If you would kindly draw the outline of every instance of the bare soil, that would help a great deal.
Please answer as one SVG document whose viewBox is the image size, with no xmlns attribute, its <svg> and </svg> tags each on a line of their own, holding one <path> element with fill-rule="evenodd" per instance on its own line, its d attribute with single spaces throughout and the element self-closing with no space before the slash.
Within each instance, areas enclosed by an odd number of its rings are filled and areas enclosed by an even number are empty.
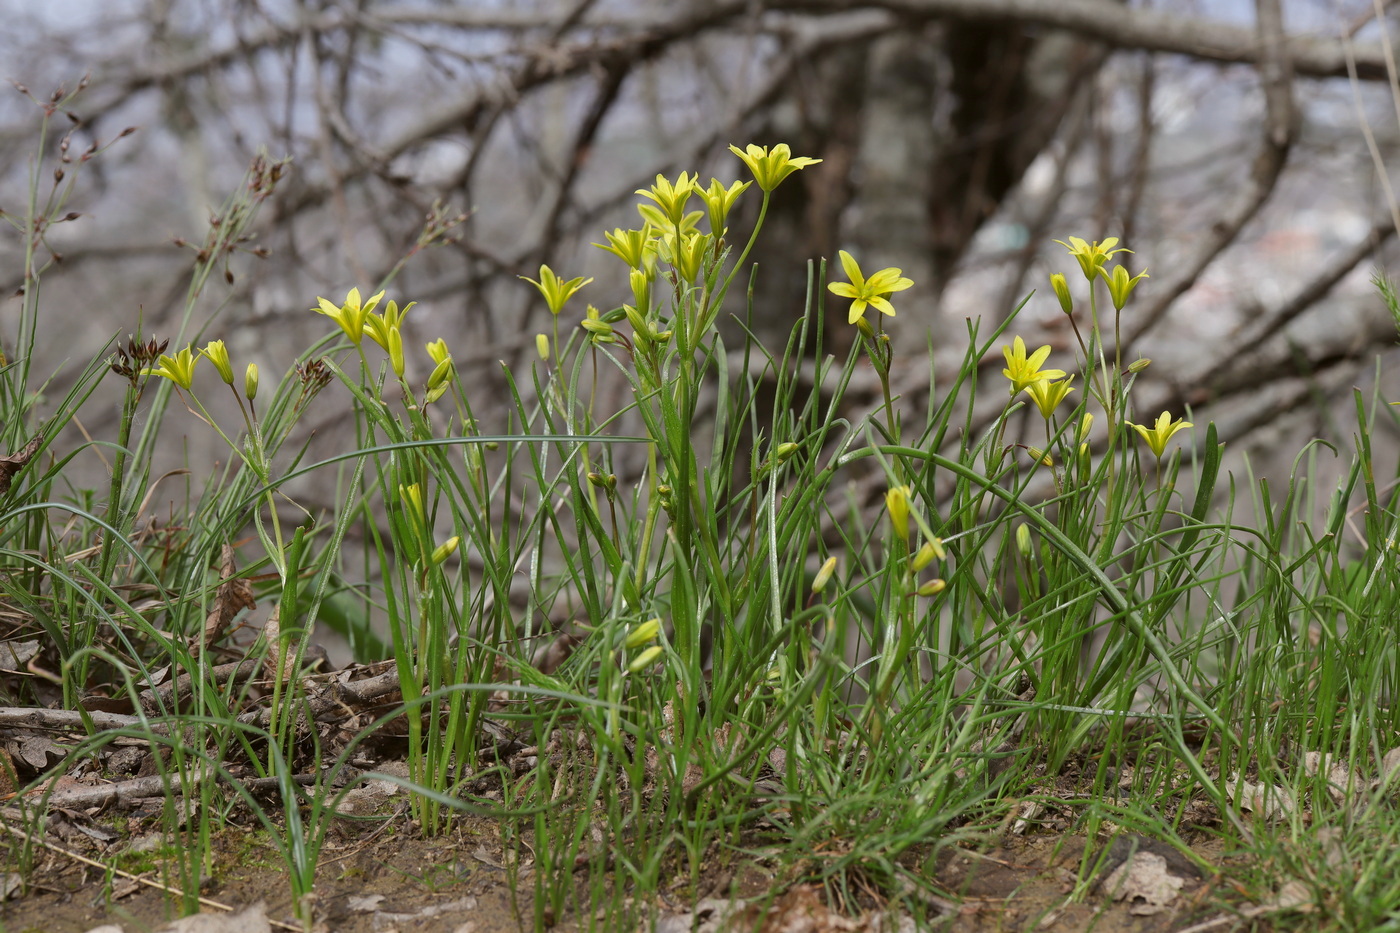
<svg viewBox="0 0 1400 933">
<path fill-rule="evenodd" d="M 716 862 L 702 873 L 698 887 L 679 877 L 648 905 L 629 904 L 622 916 L 536 915 L 531 865 L 511 873 L 498 824 L 481 818 L 460 818 L 446 835 L 425 840 L 405 818 L 367 832 L 337 832 L 322 851 L 316 882 L 317 929 L 347 933 L 383 933 L 390 930 L 441 930 L 453 933 L 493 933 L 546 927 L 562 931 L 649 928 L 675 933 L 685 930 L 752 930 L 764 933 L 914 930 L 915 922 L 909 911 L 834 904 L 825 890 L 803 878 L 787 878 L 763 861 Z M 1032 930 L 1150 933 L 1180 930 L 1221 915 L 1220 885 L 1206 880 L 1191 862 L 1164 844 L 1138 837 L 1121 837 L 1105 850 L 1090 850 L 1094 883 L 1080 884 L 1084 838 L 1078 836 L 1009 837 L 1001 844 L 980 849 L 950 848 L 933 860 L 937 895 L 914 904 L 926 926 L 955 933 Z M 33 865 L 27 890 L 0 904 L 0 933 L 87 931 L 114 923 L 127 933 L 163 929 L 182 913 L 178 895 L 119 877 L 49 849 Z M 215 839 L 215 870 L 200 889 L 205 898 L 237 911 L 260 904 L 274 928 L 296 928 L 285 867 L 263 832 L 228 829 Z M 1109 884 L 1115 867 L 1146 858 L 1160 859 L 1178 886 L 1160 903 Z M 107 845 L 82 835 L 68 843 L 100 861 L 140 868 L 143 860 L 127 853 L 150 843 L 143 835 Z M 178 867 L 169 849 L 154 849 L 156 857 L 138 876 L 179 889 Z M 219 930 L 267 930 L 256 911 Z M 1196 853 L 1210 861 L 1214 854 L 1207 845 Z M 204 913 L 219 914 L 219 909 L 205 904 Z"/>
</svg>

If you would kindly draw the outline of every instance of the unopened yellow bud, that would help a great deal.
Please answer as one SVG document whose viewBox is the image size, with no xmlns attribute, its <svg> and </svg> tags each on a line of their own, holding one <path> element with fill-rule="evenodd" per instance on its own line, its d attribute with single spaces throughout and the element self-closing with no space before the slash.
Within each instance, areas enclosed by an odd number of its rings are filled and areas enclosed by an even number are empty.
<svg viewBox="0 0 1400 933">
<path fill-rule="evenodd" d="M 626 637 L 623 645 L 629 650 L 634 650 L 650 643 L 658 638 L 661 630 L 661 622 L 659 618 L 653 618 L 632 628 Z"/>
<path fill-rule="evenodd" d="M 932 539 L 923 544 L 911 560 L 911 569 L 916 573 L 923 570 L 936 558 L 941 559 L 945 557 L 941 543 L 938 539 Z"/>
<path fill-rule="evenodd" d="M 633 269 L 629 276 L 629 283 L 634 299 L 635 306 L 644 313 L 650 308 L 651 276 L 641 269 Z"/>
<path fill-rule="evenodd" d="M 398 490 L 402 504 L 416 520 L 424 516 L 424 510 L 421 486 L 417 483 L 409 485 L 399 485 Z"/>
<path fill-rule="evenodd" d="M 581 326 L 600 342 L 610 342 L 614 332 L 612 325 L 602 319 L 600 310 L 591 304 L 586 308 L 586 318 L 581 322 Z"/>
<path fill-rule="evenodd" d="M 891 525 L 896 535 L 901 538 L 907 539 L 909 532 L 909 499 L 911 491 L 909 486 L 896 486 L 887 491 L 886 498 L 887 509 Z"/>
<path fill-rule="evenodd" d="M 1015 530 L 1016 546 L 1022 557 L 1028 560 L 1033 556 L 1033 546 L 1030 528 L 1025 524 L 1019 524 Z"/>
<path fill-rule="evenodd" d="M 788 459 L 800 449 L 800 445 L 793 442 L 786 442 L 778 445 L 775 451 L 775 457 L 780 464 Z"/>
<path fill-rule="evenodd" d="M 650 329 L 643 313 L 632 305 L 623 305 L 623 311 L 626 318 L 633 329 L 638 339 L 650 339 Z"/>
<path fill-rule="evenodd" d="M 1093 425 L 1094 417 L 1091 412 L 1086 412 L 1081 421 L 1078 432 L 1078 440 L 1083 442 L 1088 440 Z"/>
<path fill-rule="evenodd" d="M 1026 448 L 1027 452 L 1033 459 L 1037 460 L 1043 465 L 1049 467 L 1054 465 L 1053 455 L 1031 446 Z"/>
<path fill-rule="evenodd" d="M 551 354 L 549 336 L 543 333 L 536 334 L 535 342 L 537 353 L 542 361 L 548 361 Z"/>
<path fill-rule="evenodd" d="M 453 369 L 453 361 L 445 340 L 440 338 L 434 341 L 425 344 L 425 348 L 434 363 L 434 368 L 428 379 L 428 388 L 437 388 L 447 381 Z"/>
<path fill-rule="evenodd" d="M 396 376 L 403 378 L 405 370 L 405 361 L 401 331 L 398 327 L 394 327 L 388 331 L 389 345 L 388 349 L 391 365 Z"/>
<path fill-rule="evenodd" d="M 1050 275 L 1050 281 L 1052 288 L 1058 299 L 1063 312 L 1068 315 L 1073 313 L 1073 299 L 1068 288 L 1066 277 L 1060 273 Z"/>
<path fill-rule="evenodd" d="M 811 586 L 811 592 L 814 594 L 819 594 L 823 592 L 834 574 L 837 567 L 837 559 L 834 555 L 827 558 L 817 573 Z"/>
<path fill-rule="evenodd" d="M 662 653 L 663 649 L 660 646 L 654 645 L 645 650 L 629 663 L 627 668 L 628 672 L 634 674 L 644 669 L 652 664 Z"/>
<path fill-rule="evenodd" d="M 256 363 L 250 363 L 245 372 L 244 394 L 246 399 L 250 401 L 254 400 L 257 394 L 259 385 L 259 371 Z"/>
<path fill-rule="evenodd" d="M 1151 359 L 1147 358 L 1140 358 L 1129 364 L 1128 371 L 1134 374 L 1138 374 L 1144 371 L 1151 363 Z"/>
<path fill-rule="evenodd" d="M 946 587 L 946 581 L 940 578 L 936 578 L 920 585 L 916 591 L 919 596 L 928 597 L 934 596 L 942 592 Z"/>
<path fill-rule="evenodd" d="M 431 563 L 435 566 L 441 565 L 444 561 L 456 551 L 460 543 L 460 536 L 453 536 L 435 548 L 431 556 Z"/>
</svg>

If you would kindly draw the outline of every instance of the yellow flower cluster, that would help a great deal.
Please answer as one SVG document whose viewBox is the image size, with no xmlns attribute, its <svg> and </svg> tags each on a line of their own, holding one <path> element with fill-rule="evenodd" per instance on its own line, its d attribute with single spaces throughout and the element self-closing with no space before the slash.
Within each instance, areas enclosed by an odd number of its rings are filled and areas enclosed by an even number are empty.
<svg viewBox="0 0 1400 933">
<path fill-rule="evenodd" d="M 1003 348 L 1009 366 L 1003 372 L 1012 383 L 1012 393 L 1026 391 L 1047 421 L 1071 390 L 1072 376 L 1059 381 L 1065 374 L 1059 370 L 1040 370 L 1040 365 L 1049 355 L 1050 347 L 1042 347 L 1028 357 L 1022 339 L 1017 336 L 1012 347 Z M 1118 246 L 1118 237 L 1090 242 L 1074 236 L 1067 241 L 1057 240 L 1075 258 L 1091 288 L 1099 278 L 1105 282 L 1115 311 L 1121 312 L 1139 281 L 1149 277 L 1146 270 L 1132 276 L 1121 263 L 1109 269 L 1106 263 L 1118 254 L 1132 251 Z M 1168 412 L 1163 412 L 1152 427 L 1126 422 L 1137 431 L 1158 459 L 1164 456 L 1168 440 L 1180 431 L 1193 426 L 1181 419 L 1173 420 Z M 1074 311 L 1074 303 L 1065 274 L 1055 273 L 1050 276 L 1050 285 L 1064 313 L 1071 316 Z M 1128 373 L 1139 374 L 1151 361 L 1143 359 L 1128 365 Z M 1081 435 L 1081 449 L 1085 440 Z"/>
<path fill-rule="evenodd" d="M 660 263 L 670 267 L 672 284 L 683 287 L 699 281 L 708 261 L 721 256 L 728 230 L 727 219 L 742 193 L 756 183 L 766 196 L 789 175 L 822 160 L 792 156 L 787 144 L 772 146 L 729 147 L 754 174 L 754 181 L 725 183 L 713 177 L 707 187 L 702 187 L 697 176 L 685 171 L 673 180 L 658 174 L 653 186 L 635 191 L 647 200 L 636 206 L 642 225 L 634 229 L 617 228 L 604 234 L 606 242 L 592 244 L 618 257 L 628 267 L 633 303 L 623 305 L 620 313 L 602 313 L 591 305 L 581 325 L 595 343 L 623 342 L 611 324 L 625 317 L 634 327 L 634 341 L 645 346 L 665 343 L 673 333 L 658 324 L 651 301 Z M 547 266 L 541 266 L 539 280 L 522 277 L 539 289 L 552 315 L 557 318 L 566 302 L 592 278 L 577 277 L 565 280 Z M 547 337 L 536 341 L 541 358 L 547 360 L 552 353 Z M 705 210 L 687 210 L 693 197 L 701 201 Z M 701 218 L 708 219 L 709 233 L 699 230 Z"/>
<path fill-rule="evenodd" d="M 374 313 L 386 292 L 382 291 L 363 301 L 358 288 L 351 288 L 340 306 L 322 296 L 317 299 L 318 305 L 314 310 L 333 319 L 357 349 L 362 349 L 364 336 L 368 335 L 372 341 L 387 353 L 395 375 L 402 380 L 406 370 L 402 331 L 404 319 L 416 302 L 410 302 L 401 308 L 395 300 L 388 300 L 378 314 Z M 434 401 L 448 390 L 454 370 L 450 353 L 444 340 L 439 339 L 425 345 L 434 366 L 426 386 L 425 404 Z"/>
<path fill-rule="evenodd" d="M 192 391 L 195 371 L 200 360 L 207 358 L 215 368 L 223 382 L 231 387 L 235 384 L 232 365 L 224 340 L 213 340 L 197 352 L 190 346 L 177 350 L 174 354 L 161 354 L 155 365 L 143 371 L 144 375 L 165 378 L 184 391 Z M 254 363 L 249 363 L 245 372 L 244 397 L 251 402 L 256 398 L 259 378 L 258 366 Z"/>
</svg>

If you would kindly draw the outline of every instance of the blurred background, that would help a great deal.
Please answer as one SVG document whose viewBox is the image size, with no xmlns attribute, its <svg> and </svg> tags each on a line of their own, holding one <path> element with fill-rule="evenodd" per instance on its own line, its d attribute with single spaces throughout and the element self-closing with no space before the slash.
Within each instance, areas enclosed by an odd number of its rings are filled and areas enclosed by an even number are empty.
<svg viewBox="0 0 1400 933">
<path fill-rule="evenodd" d="M 352 285 L 368 292 L 397 268 L 388 296 L 418 302 L 405 328 L 410 348 L 444 337 L 475 399 L 503 391 L 501 361 L 527 369 L 550 316 L 535 290 L 518 279 L 547 262 L 563 276 L 596 276 L 582 298 L 607 310 L 629 294 L 617 259 L 593 247 L 610 228 L 636 226 L 634 189 L 686 170 L 727 180 L 748 177 L 729 144 L 789 142 L 795 154 L 824 160 L 780 187 L 757 257 L 755 332 L 777 351 L 803 310 L 809 264 L 848 249 L 869 270 L 898 265 L 915 283 L 888 324 L 897 348 L 895 382 L 915 409 L 928 399 L 928 345 L 942 361 L 964 353 L 969 317 L 989 331 L 1035 289 L 1013 332 L 1069 355 L 1075 343 L 1046 276 L 1078 269 L 1055 239 L 1121 237 L 1131 271 L 1149 271 L 1124 319 L 1125 358 L 1153 358 L 1135 394 L 1142 421 L 1167 408 L 1200 424 L 1215 418 L 1231 451 L 1287 465 L 1305 438 L 1351 434 L 1331 419 L 1394 358 L 1395 328 L 1369 279 L 1392 263 L 1397 214 L 1390 184 L 1400 110 L 1390 43 L 1397 14 L 1390 0 L 1171 0 L 1126 4 L 1103 0 L 597 0 L 514 2 L 407 0 L 58 0 L 40 4 L 1 0 L 0 71 L 23 88 L 0 93 L 0 209 L 19 216 L 37 163 L 38 103 L 89 76 L 70 128 L 74 152 L 137 127 L 86 166 L 69 206 L 83 216 L 53 228 L 45 244 L 61 261 L 45 278 L 36 366 L 57 398 L 88 361 L 134 330 L 179 342 L 225 338 L 235 361 L 279 374 L 332 323 L 310 311 L 321 294 L 339 303 Z M 257 239 L 203 297 L 192 331 L 179 335 L 193 254 L 215 212 L 260 151 L 291 164 L 256 225 Z M 321 456 L 346 449 L 334 435 L 348 396 L 329 391 L 308 417 Z M 114 376 L 80 419 L 92 437 L 111 437 L 120 393 Z M 167 428 L 190 431 L 175 459 L 226 458 L 203 425 L 174 413 Z M 0 239 L 0 286 L 11 297 L 22 279 L 21 239 Z M 827 350 L 841 353 L 850 340 L 843 301 L 831 303 Z M 416 248 L 428 219 L 462 215 L 448 242 Z M 20 302 L 0 306 L 0 330 L 9 337 Z M 732 226 L 746 236 L 758 201 L 753 196 Z M 489 405 L 478 404 L 483 430 L 501 429 Z M 424 379 L 432 362 L 416 351 L 408 363 Z"/>
</svg>

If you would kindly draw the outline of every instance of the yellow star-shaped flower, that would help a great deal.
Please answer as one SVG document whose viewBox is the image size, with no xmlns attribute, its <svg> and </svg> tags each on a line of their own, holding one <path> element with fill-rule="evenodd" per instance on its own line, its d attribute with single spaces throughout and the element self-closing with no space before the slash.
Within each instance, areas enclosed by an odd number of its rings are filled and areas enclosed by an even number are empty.
<svg viewBox="0 0 1400 933">
<path fill-rule="evenodd" d="M 1051 417 L 1054 411 L 1073 389 L 1071 383 L 1074 377 L 1072 375 L 1062 380 L 1042 379 L 1028 386 L 1024 390 L 1033 400 L 1044 418 L 1048 421 Z"/>
<path fill-rule="evenodd" d="M 1057 369 L 1049 369 L 1043 370 L 1038 367 L 1049 357 L 1051 350 L 1049 345 L 1042 346 L 1028 357 L 1025 344 L 1021 337 L 1016 336 L 1011 347 L 1002 347 L 1008 366 L 1002 372 L 1012 383 L 1012 396 L 1039 382 L 1059 379 L 1065 376 L 1065 372 Z"/>
<path fill-rule="evenodd" d="M 914 284 L 912 280 L 903 277 L 899 268 L 891 267 L 883 269 L 866 278 L 854 258 L 843 249 L 838 255 L 850 283 L 830 282 L 827 289 L 834 294 L 853 299 L 848 316 L 848 323 L 854 324 L 864 316 L 867 307 L 874 307 L 883 314 L 893 317 L 897 313 L 887 297 L 893 293 L 910 288 Z"/>
<path fill-rule="evenodd" d="M 1178 432 L 1192 427 L 1193 424 L 1180 419 L 1173 421 L 1169 413 L 1164 411 L 1158 418 L 1152 428 L 1137 424 L 1129 423 L 1141 436 L 1158 459 L 1164 455 L 1166 445 L 1172 436 Z"/>
<path fill-rule="evenodd" d="M 748 166 L 761 190 L 765 192 L 771 192 L 787 177 L 795 171 L 821 162 L 823 160 L 807 157 L 792 157 L 790 147 L 783 142 L 770 148 L 749 144 L 743 151 L 733 144 L 728 148 Z"/>
</svg>

